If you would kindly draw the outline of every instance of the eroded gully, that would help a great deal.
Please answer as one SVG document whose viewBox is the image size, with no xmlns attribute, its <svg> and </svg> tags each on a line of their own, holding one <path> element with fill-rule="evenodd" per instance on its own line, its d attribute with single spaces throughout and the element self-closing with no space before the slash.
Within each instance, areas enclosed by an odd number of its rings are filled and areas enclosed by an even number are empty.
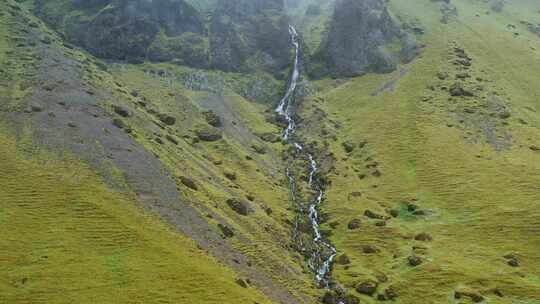
<svg viewBox="0 0 540 304">
<path fill-rule="evenodd" d="M 305 170 L 309 172 L 308 184 L 314 194 L 307 204 L 303 202 L 298 192 L 299 191 L 296 177 L 293 172 L 292 163 L 287 167 L 286 172 L 290 185 L 292 195 L 292 199 L 298 209 L 298 213 L 296 217 L 293 237 L 302 252 L 306 254 L 308 259 L 308 266 L 312 269 L 315 274 L 315 279 L 322 287 L 329 288 L 330 277 L 330 273 L 333 261 L 336 255 L 336 250 L 329 241 L 322 237 L 320 229 L 320 220 L 318 210 L 319 206 L 323 202 L 325 194 L 324 190 L 317 177 L 318 169 L 318 164 L 313 154 L 308 151 L 301 142 L 297 141 L 294 137 L 296 130 L 296 122 L 293 117 L 292 105 L 294 102 L 297 85 L 300 74 L 300 48 L 297 31 L 293 26 L 289 26 L 289 32 L 295 52 L 294 64 L 289 85 L 285 94 L 276 109 L 277 114 L 284 118 L 287 122 L 287 126 L 282 135 L 283 140 L 294 147 L 294 155 L 295 159 L 304 159 L 308 161 L 309 165 Z M 299 236 L 302 232 L 300 230 L 301 223 L 305 220 L 310 222 L 311 230 L 311 235 L 310 244 L 306 244 Z"/>
</svg>

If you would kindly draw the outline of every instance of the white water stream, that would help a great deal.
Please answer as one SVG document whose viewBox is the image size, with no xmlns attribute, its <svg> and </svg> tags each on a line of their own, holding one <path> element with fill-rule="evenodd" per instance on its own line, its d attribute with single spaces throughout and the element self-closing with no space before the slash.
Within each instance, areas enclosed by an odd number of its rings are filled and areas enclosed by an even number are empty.
<svg viewBox="0 0 540 304">
<path fill-rule="evenodd" d="M 295 147 L 298 153 L 303 153 L 309 160 L 309 185 L 317 195 L 308 205 L 308 215 L 312 228 L 314 236 L 313 242 L 317 245 L 321 245 L 329 249 L 331 254 L 325 257 L 320 249 L 313 252 L 308 262 L 308 264 L 315 273 L 317 282 L 327 287 L 329 286 L 328 278 L 331 267 L 336 254 L 336 249 L 327 241 L 322 238 L 319 226 L 320 221 L 318 212 L 318 208 L 324 198 L 324 191 L 316 179 L 316 175 L 318 171 L 318 165 L 313 155 L 305 151 L 301 143 L 289 140 L 296 130 L 296 123 L 291 112 L 291 105 L 294 101 L 294 97 L 300 73 L 299 68 L 300 48 L 297 31 L 293 26 L 289 26 L 289 33 L 291 37 L 291 42 L 295 49 L 295 56 L 293 69 L 289 85 L 285 95 L 284 95 L 275 111 L 287 121 L 287 126 L 283 134 L 283 140 L 288 141 Z M 303 205 L 298 199 L 296 191 L 296 183 L 290 169 L 288 167 L 287 172 L 293 197 L 293 201 L 298 205 L 300 212 L 304 212 Z M 298 231 L 298 218 L 297 220 L 294 234 L 297 235 Z M 315 246 L 319 248 L 322 246 Z"/>
</svg>

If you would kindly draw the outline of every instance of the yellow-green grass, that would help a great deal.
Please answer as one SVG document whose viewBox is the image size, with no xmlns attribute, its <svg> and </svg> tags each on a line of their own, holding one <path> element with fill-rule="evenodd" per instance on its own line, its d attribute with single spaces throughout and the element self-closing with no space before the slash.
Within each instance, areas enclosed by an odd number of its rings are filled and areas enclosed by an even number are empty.
<svg viewBox="0 0 540 304">
<path fill-rule="evenodd" d="M 133 203 L 131 198 L 108 188 L 93 171 L 73 156 L 59 159 L 51 153 L 34 151 L 31 155 L 21 150 L 15 140 L 2 133 L 0 137 L 0 228 L 2 235 L 0 242 L 0 303 L 255 303 L 271 303 L 254 288 L 245 289 L 236 284 L 236 274 L 218 263 L 199 249 L 192 241 L 176 232 L 156 218 L 147 214 Z"/>
<path fill-rule="evenodd" d="M 438 2 L 393 1 L 394 12 L 420 19 L 427 31 L 423 40 L 426 44 L 422 56 L 412 63 L 409 73 L 400 80 L 396 89 L 377 96 L 371 96 L 372 92 L 396 75 L 369 75 L 355 79 L 322 95 L 326 101 L 320 104 L 307 101 L 302 116 L 309 117 L 316 105 L 326 111 L 330 119 L 343 123 L 342 127 L 334 130 L 339 138 L 329 147 L 338 160 L 324 207 L 330 222 L 341 222 L 331 238 L 340 253 L 346 253 L 353 262 L 349 266 L 335 265 L 334 277 L 352 289 L 360 281 L 386 275 L 389 281 L 380 285 L 379 292 L 392 285 L 398 293 L 396 303 L 453 303 L 455 289 L 470 288 L 493 303 L 538 303 L 540 292 L 540 173 L 540 154 L 528 148 L 532 145 L 538 145 L 540 124 L 538 75 L 540 67 L 537 37 L 520 27 L 518 39 L 505 28 L 507 24 L 537 17 L 534 10 L 526 11 L 509 10 L 501 15 L 483 13 L 489 9 L 486 4 L 469 1 L 452 1 L 458 8 L 460 16 L 446 26 L 439 23 Z M 501 92 L 511 109 L 512 115 L 506 127 L 512 134 L 512 148 L 498 152 L 484 141 L 474 144 L 463 138 L 474 129 L 458 129 L 459 121 L 445 109 L 449 94 L 444 91 L 433 92 L 425 87 L 437 82 L 436 72 L 448 72 L 452 79 L 456 72 L 447 59 L 453 45 L 452 41 L 465 49 L 473 59 L 472 75 L 480 75 L 489 81 L 485 83 L 485 92 Z M 362 215 L 366 208 L 385 215 L 385 208 L 401 209 L 402 213 L 399 218 L 389 220 L 386 227 L 379 227 Z M 365 167 L 368 156 L 378 162 L 382 177 L 360 180 L 357 174 L 369 172 Z M 423 209 L 428 210 L 428 216 L 414 217 L 404 211 L 404 203 L 414 200 Z M 346 155 L 341 143 L 347 140 L 357 143 L 367 139 L 367 147 Z M 407 265 L 407 259 L 414 251 L 424 259 L 424 264 L 414 268 Z M 519 268 L 510 267 L 503 256 L 514 252 L 521 264 Z M 347 222 L 354 217 L 363 218 L 363 223 L 358 230 L 347 230 Z M 414 235 L 425 231 L 433 236 L 433 242 L 414 241 Z M 375 254 L 362 254 L 363 245 L 376 245 L 381 252 Z M 355 191 L 363 192 L 360 198 L 348 195 Z M 526 119 L 527 125 L 519 124 L 518 118 Z M 433 97 L 429 103 L 421 101 L 427 96 Z M 310 140 L 320 135 L 306 133 Z M 495 294 L 495 288 L 505 296 L 501 298 Z M 375 301 L 362 295 L 364 302 Z"/>
<path fill-rule="evenodd" d="M 148 127 L 148 121 L 153 118 L 141 109 L 128 122 L 134 129 L 138 142 L 157 155 L 175 177 L 185 176 L 195 180 L 199 189 L 195 191 L 186 187 L 178 180 L 178 187 L 191 202 L 204 214 L 210 212 L 226 220 L 229 226 L 243 235 L 230 239 L 231 244 L 238 250 L 246 255 L 256 264 L 264 268 L 268 274 L 295 294 L 301 293 L 315 295 L 320 292 L 315 290 L 312 275 L 298 256 L 287 247 L 292 227 L 286 224 L 286 220 L 291 220 L 294 214 L 289 197 L 289 190 L 285 177 L 283 165 L 277 153 L 283 149 L 281 143 L 270 144 L 266 154 L 257 154 L 249 144 L 245 144 L 241 134 L 225 130 L 224 139 L 217 142 L 203 142 L 193 143 L 194 131 L 206 123 L 201 113 L 205 109 L 200 103 L 205 99 L 211 97 L 212 93 L 188 90 L 184 87 L 183 83 L 174 79 L 170 81 L 165 77 L 152 77 L 142 69 L 165 70 L 174 71 L 182 68 L 164 64 L 146 64 L 142 67 L 130 65 L 114 68 L 113 73 L 115 81 L 123 83 L 125 91 L 137 89 L 140 95 L 145 97 L 149 105 L 163 113 L 169 113 L 180 118 L 177 124 L 160 131 L 155 128 Z M 264 117 L 267 107 L 261 103 L 250 102 L 228 89 L 222 93 L 223 102 L 234 116 L 221 117 L 225 120 L 233 120 L 244 125 L 252 136 L 259 133 L 273 132 L 279 134 L 278 128 L 265 121 Z M 236 196 L 245 199 L 248 195 L 255 198 L 251 205 L 254 212 L 247 217 L 238 215 L 226 205 L 226 199 Z M 169 132 L 179 139 L 178 146 L 167 142 L 163 145 L 157 144 L 154 140 L 154 132 Z M 236 178 L 233 182 L 225 177 L 226 172 L 235 173 Z M 218 223 L 216 217 L 209 217 L 208 221 L 214 225 Z M 265 210 L 269 207 L 273 214 L 267 215 Z M 248 160 L 245 156 L 251 156 L 253 160 Z"/>
</svg>

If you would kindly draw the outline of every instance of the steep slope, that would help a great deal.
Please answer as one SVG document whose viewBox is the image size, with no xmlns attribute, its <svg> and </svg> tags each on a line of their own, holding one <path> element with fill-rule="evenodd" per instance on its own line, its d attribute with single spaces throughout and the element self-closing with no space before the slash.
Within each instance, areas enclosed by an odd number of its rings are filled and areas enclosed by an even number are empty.
<svg viewBox="0 0 540 304">
<path fill-rule="evenodd" d="M 299 257 L 289 246 L 290 224 L 295 212 L 289 209 L 288 194 L 280 159 L 279 127 L 268 122 L 263 104 L 248 102 L 245 98 L 267 100 L 278 94 L 281 86 L 264 74 L 245 75 L 195 70 L 170 64 L 154 65 L 106 64 L 65 42 L 21 5 L 8 0 L 2 11 L 2 41 L 1 118 L 6 130 L 30 139 L 29 149 L 36 150 L 44 149 L 63 156 L 73 154 L 92 170 L 92 174 L 101 176 L 110 190 L 131 197 L 126 203 L 140 202 L 146 211 L 157 215 L 184 238 L 189 237 L 203 250 L 221 263 L 221 267 L 235 287 L 240 285 L 237 300 L 266 301 L 261 292 L 274 303 L 306 303 L 318 294 L 309 273 Z M 173 303 L 192 303 L 193 299 L 179 292 L 164 300 Z M 202 285 L 182 283 L 189 289 L 213 290 Z M 122 250 L 130 244 L 112 242 L 111 250 Z M 83 281 L 91 280 L 85 273 L 79 273 L 72 278 Z M 197 301 L 212 303 L 216 298 L 204 295 Z M 89 291 L 89 298 L 101 296 L 100 288 Z M 198 270 L 194 264 L 185 273 L 186 277 Z M 22 297 L 22 291 L 12 290 L 12 298 Z M 128 266 L 124 271 L 128 276 L 137 269 Z M 106 286 L 111 293 L 121 290 L 116 286 Z M 63 218 L 61 211 L 48 225 Z M 41 275 L 43 268 L 32 270 L 33 275 Z M 38 295 L 30 295 L 28 301 L 38 301 Z M 21 184 L 22 189 L 32 188 L 32 184 Z M 53 291 L 50 297 L 61 297 L 60 293 Z M 80 243 L 81 251 L 91 245 Z M 71 253 L 66 253 L 66 258 L 74 258 Z M 201 266 L 200 273 L 209 272 Z M 10 262 L 5 270 L 12 271 Z M 130 301 L 128 291 L 124 301 Z"/>
<path fill-rule="evenodd" d="M 304 102 L 299 115 L 304 119 L 299 128 L 306 142 L 312 145 L 328 181 L 326 198 L 322 206 L 326 222 L 323 226 L 339 253 L 332 276 L 366 303 L 391 299 L 398 303 L 468 303 L 485 301 L 491 303 L 536 303 L 540 293 L 538 255 L 540 240 L 538 236 L 540 215 L 538 211 L 540 172 L 538 99 L 539 95 L 538 79 L 540 39 L 528 30 L 528 24 L 538 22 L 540 6 L 535 1 L 509 1 L 500 12 L 492 9 L 492 1 L 396 1 L 392 1 L 391 11 L 401 20 L 421 27 L 426 30 L 421 39 L 426 46 L 420 58 L 388 75 L 369 75 L 348 80 L 323 80 L 316 83 L 320 93 Z"/>
</svg>

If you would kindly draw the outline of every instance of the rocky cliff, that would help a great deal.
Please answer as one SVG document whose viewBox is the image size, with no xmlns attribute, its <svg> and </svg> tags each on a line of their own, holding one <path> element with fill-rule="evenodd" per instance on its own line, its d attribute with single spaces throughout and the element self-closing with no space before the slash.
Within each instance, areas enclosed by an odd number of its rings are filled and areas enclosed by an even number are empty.
<svg viewBox="0 0 540 304">
<path fill-rule="evenodd" d="M 401 61 L 410 61 L 418 51 L 413 37 L 401 30 L 388 11 L 385 0 L 338 0 L 335 5 L 334 11 L 325 36 L 318 52 L 315 56 L 318 64 L 311 72 L 316 76 L 330 74 L 336 76 L 352 76 L 359 75 L 369 72 L 388 72 L 394 70 L 397 63 Z"/>
<path fill-rule="evenodd" d="M 69 41 L 83 47 L 96 56 L 107 59 L 124 60 L 132 62 L 140 62 L 148 57 L 156 61 L 169 61 L 177 59 L 188 65 L 195 66 L 206 66 L 208 60 L 205 51 L 205 37 L 206 31 L 203 19 L 196 9 L 182 0 L 161 0 L 149 1 L 139 0 L 135 1 L 119 0 L 74 1 L 59 5 L 55 2 L 39 0 L 36 4 L 36 13 L 59 31 L 63 33 Z"/>
<path fill-rule="evenodd" d="M 210 41 L 211 63 L 213 67 L 228 71 L 248 71 L 260 69 L 275 73 L 282 70 L 290 64 L 291 52 L 288 31 L 289 21 L 285 13 L 283 0 L 258 0 L 254 1 L 242 0 L 220 0 L 217 5 L 210 28 Z"/>
</svg>

